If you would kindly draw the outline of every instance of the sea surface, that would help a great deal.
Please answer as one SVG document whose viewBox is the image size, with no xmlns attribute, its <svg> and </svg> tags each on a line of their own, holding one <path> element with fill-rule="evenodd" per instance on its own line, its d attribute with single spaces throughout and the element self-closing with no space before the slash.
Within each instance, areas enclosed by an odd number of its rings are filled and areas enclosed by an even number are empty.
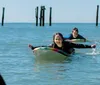
<svg viewBox="0 0 100 85">
<path fill-rule="evenodd" d="M 0 73 L 3 77 L 7 85 L 100 85 L 100 22 L 97 28 L 95 25 L 95 23 L 55 23 L 50 26 L 47 24 L 43 27 L 38 26 L 36 27 L 34 23 L 5 23 L 4 26 L 0 26 Z M 70 57 L 70 58 L 60 62 L 56 62 L 50 61 L 52 62 L 46 61 L 36 61 L 34 55 L 32 51 L 28 46 L 28 44 L 32 44 L 34 46 L 44 45 L 48 45 L 52 43 L 52 38 L 53 34 L 57 32 L 61 32 L 64 36 L 68 36 L 72 31 L 72 30 L 75 26 L 76 27 L 79 29 L 79 33 L 85 37 L 86 39 L 87 37 L 88 42 L 84 42 L 83 44 L 87 44 L 91 45 L 92 44 L 96 44 L 96 49 L 76 49 L 77 53 L 71 56 Z"/>
</svg>

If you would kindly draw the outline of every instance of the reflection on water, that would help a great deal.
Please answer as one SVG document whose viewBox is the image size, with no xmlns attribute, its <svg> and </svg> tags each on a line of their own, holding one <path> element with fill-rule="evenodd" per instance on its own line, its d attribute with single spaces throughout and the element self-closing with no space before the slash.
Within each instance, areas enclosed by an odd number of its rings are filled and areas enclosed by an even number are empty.
<svg viewBox="0 0 100 85">
<path fill-rule="evenodd" d="M 51 81 L 55 81 L 53 80 L 57 81 L 60 80 L 60 81 L 66 78 L 65 74 L 68 72 L 66 71 L 70 69 L 66 67 L 66 63 L 67 64 L 71 62 L 70 60 L 65 60 L 67 61 L 57 62 L 48 62 L 44 61 L 43 63 L 43 61 L 41 62 L 37 61 L 39 62 L 35 62 L 33 68 L 35 69 L 33 69 L 36 74 L 38 75 L 44 75 L 41 77 L 47 79 L 46 80 L 46 82 Z M 42 76 L 38 76 L 40 77 Z"/>
</svg>

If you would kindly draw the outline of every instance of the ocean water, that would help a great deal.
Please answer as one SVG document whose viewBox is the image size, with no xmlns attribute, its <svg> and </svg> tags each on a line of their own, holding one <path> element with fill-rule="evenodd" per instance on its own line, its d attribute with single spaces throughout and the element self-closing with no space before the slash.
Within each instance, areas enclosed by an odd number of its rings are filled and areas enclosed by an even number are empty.
<svg viewBox="0 0 100 85">
<path fill-rule="evenodd" d="M 98 27 L 95 26 L 95 23 L 57 23 L 51 25 L 53 26 L 48 26 L 48 24 L 47 24 L 43 27 L 38 26 L 37 28 L 34 23 L 5 23 L 3 27 L 1 25 L 0 28 L 0 73 L 3 77 L 7 85 L 100 85 L 100 22 Z M 74 27 L 76 27 L 79 29 L 79 33 L 88 39 L 90 41 L 82 44 L 96 44 L 96 49 L 80 49 L 78 50 L 79 52 L 73 55 L 67 60 L 60 62 L 47 62 L 49 61 L 40 62 L 35 60 L 34 55 L 30 49 L 28 48 L 28 44 L 32 44 L 33 46 L 46 45 L 51 44 L 52 42 L 52 38 L 53 34 L 57 32 L 61 32 L 64 36 L 68 36 L 71 32 Z"/>
</svg>

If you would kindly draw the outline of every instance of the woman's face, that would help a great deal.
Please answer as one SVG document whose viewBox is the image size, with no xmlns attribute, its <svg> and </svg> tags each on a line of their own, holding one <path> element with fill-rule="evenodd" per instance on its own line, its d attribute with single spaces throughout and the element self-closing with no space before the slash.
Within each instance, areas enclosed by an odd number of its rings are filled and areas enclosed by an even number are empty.
<svg viewBox="0 0 100 85">
<path fill-rule="evenodd" d="M 62 44 L 62 40 L 61 36 L 57 35 L 55 35 L 54 41 L 57 45 L 61 45 Z"/>
</svg>

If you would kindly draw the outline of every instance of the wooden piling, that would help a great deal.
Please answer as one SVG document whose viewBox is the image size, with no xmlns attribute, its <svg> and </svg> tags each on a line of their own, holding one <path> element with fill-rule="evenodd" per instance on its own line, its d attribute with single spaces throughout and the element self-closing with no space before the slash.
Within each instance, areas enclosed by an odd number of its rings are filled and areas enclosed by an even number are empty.
<svg viewBox="0 0 100 85">
<path fill-rule="evenodd" d="M 97 9 L 96 16 L 96 26 L 98 26 L 98 19 L 99 9 L 99 5 L 97 5 Z"/>
<path fill-rule="evenodd" d="M 50 7 L 50 11 L 49 20 L 49 26 L 53 25 L 52 24 L 52 7 Z"/>
<path fill-rule="evenodd" d="M 45 24 L 45 6 L 42 6 L 42 26 L 46 25 Z"/>
<path fill-rule="evenodd" d="M 2 24 L 1 24 L 3 27 L 4 23 L 4 18 L 5 8 L 3 6 L 2 18 Z"/>
<path fill-rule="evenodd" d="M 42 7 L 41 5 L 40 12 L 40 27 L 42 24 Z"/>
<path fill-rule="evenodd" d="M 38 26 L 38 8 L 37 6 L 35 10 L 36 22 L 36 26 Z"/>
<path fill-rule="evenodd" d="M 44 26 L 45 20 L 45 6 L 41 6 L 40 13 L 40 26 Z"/>
</svg>

